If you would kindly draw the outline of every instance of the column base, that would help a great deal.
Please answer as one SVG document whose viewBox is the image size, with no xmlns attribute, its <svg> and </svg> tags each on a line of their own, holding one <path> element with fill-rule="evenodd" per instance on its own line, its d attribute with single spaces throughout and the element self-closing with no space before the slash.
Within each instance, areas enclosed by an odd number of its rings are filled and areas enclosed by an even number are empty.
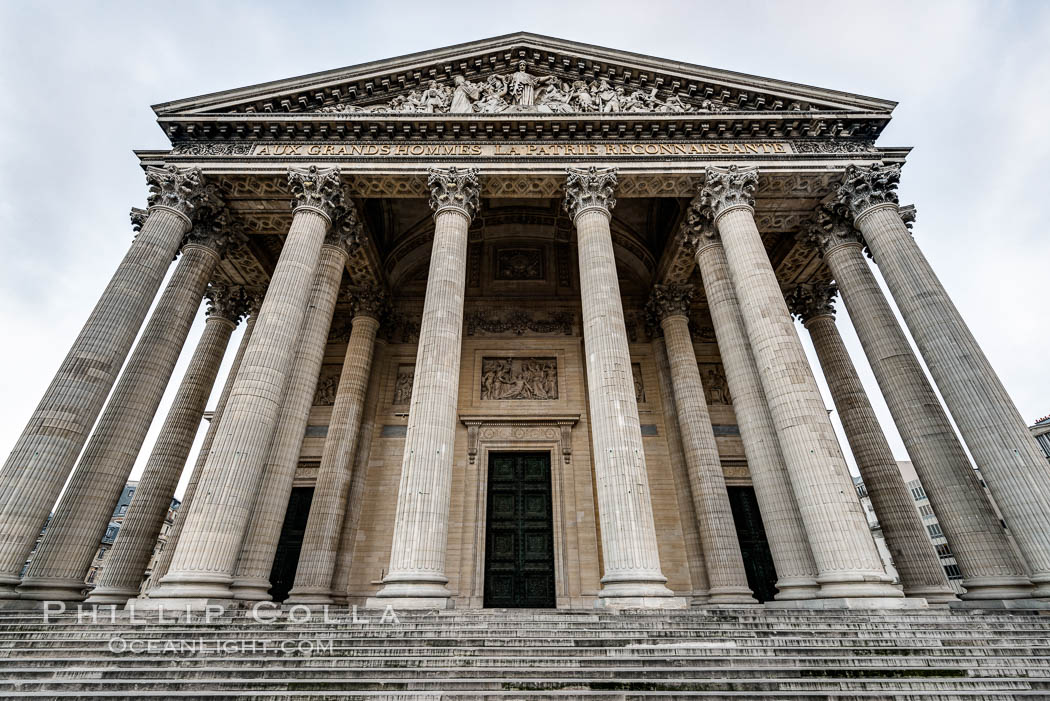
<svg viewBox="0 0 1050 701">
<path fill-rule="evenodd" d="M 283 603 L 286 605 L 330 605 L 334 603 L 333 599 L 328 590 L 306 589 L 308 588 L 299 589 L 293 588 L 289 593 L 288 597 Z"/>
<path fill-rule="evenodd" d="M 130 599 L 137 597 L 139 593 L 138 589 L 133 589 L 129 587 L 96 587 L 89 594 L 84 603 L 89 604 L 108 605 L 113 604 L 123 606 Z"/>
<path fill-rule="evenodd" d="M 893 586 L 891 578 L 882 572 L 838 572 L 831 574 L 818 576 L 816 580 L 820 587 L 817 599 L 873 599 L 877 598 L 898 599 L 904 599 L 904 593 L 898 588 Z"/>
<path fill-rule="evenodd" d="M 965 600 L 987 600 L 1020 599 L 1030 598 L 1035 596 L 1031 581 L 1028 577 L 1020 576 L 995 576 L 991 577 L 979 577 L 963 579 L 961 584 L 967 591 L 958 598 Z"/>
<path fill-rule="evenodd" d="M 774 596 L 774 600 L 781 601 L 806 600 L 818 597 L 820 587 L 816 580 L 812 578 L 782 578 L 777 581 L 775 586 L 778 591 Z"/>
<path fill-rule="evenodd" d="M 754 598 L 751 590 L 745 587 L 714 587 L 709 590 L 709 594 L 708 605 L 734 604 L 758 604 L 757 600 Z"/>
<path fill-rule="evenodd" d="M 1030 580 L 1034 586 L 1035 589 L 1031 595 L 1034 598 L 1050 598 L 1050 574 L 1044 573 L 1031 576 Z"/>
<path fill-rule="evenodd" d="M 765 602 L 764 606 L 768 609 L 794 609 L 817 610 L 853 609 L 925 609 L 929 607 L 928 602 L 921 598 L 906 598 L 902 596 L 897 598 L 878 596 L 876 597 L 840 597 L 790 601 L 773 601 Z"/>
<path fill-rule="evenodd" d="M 388 575 L 384 580 L 384 587 L 373 596 L 366 600 L 365 608 L 385 608 L 389 606 L 395 609 L 444 609 L 453 608 L 452 593 L 446 588 L 447 578 L 441 575 L 427 574 L 400 573 L 396 575 Z"/>
<path fill-rule="evenodd" d="M 5 599 L 18 599 L 19 595 L 17 588 L 21 582 L 21 577 L 13 575 L 0 575 L 0 600 Z"/>
<path fill-rule="evenodd" d="M 150 590 L 148 599 L 205 599 L 230 600 L 234 598 L 230 588 L 232 578 L 226 575 L 171 573 L 162 578 L 158 586 Z"/>
<path fill-rule="evenodd" d="M 82 579 L 52 577 L 35 577 L 23 579 L 17 590 L 20 598 L 44 601 L 83 601 L 88 587 Z"/>
<path fill-rule="evenodd" d="M 597 599 L 594 604 L 595 608 L 614 609 L 612 610 L 643 608 L 689 608 L 689 598 L 677 596 L 663 584 L 667 579 L 658 574 L 642 580 L 637 578 L 628 579 L 622 575 L 618 576 L 607 576 L 602 579 L 603 588 L 599 591 Z M 711 597 L 712 591 L 707 591 L 707 596 Z"/>
<path fill-rule="evenodd" d="M 939 587 L 905 587 L 904 592 L 905 596 L 911 598 L 919 598 L 924 599 L 931 604 L 945 604 L 960 600 L 958 596 L 951 588 Z"/>
<path fill-rule="evenodd" d="M 255 601 L 270 601 L 272 598 L 269 592 L 271 584 L 268 579 L 256 578 L 247 578 L 245 579 L 234 579 L 230 585 L 230 589 L 234 598 L 238 600 Z"/>
</svg>

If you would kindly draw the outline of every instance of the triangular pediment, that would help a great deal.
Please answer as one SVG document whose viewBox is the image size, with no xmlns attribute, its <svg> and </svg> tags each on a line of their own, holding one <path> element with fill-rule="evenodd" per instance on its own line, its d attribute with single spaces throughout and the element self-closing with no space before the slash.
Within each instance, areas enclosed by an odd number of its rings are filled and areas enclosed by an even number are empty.
<svg viewBox="0 0 1050 701">
<path fill-rule="evenodd" d="M 383 114 L 469 118 L 469 114 L 599 114 L 603 115 L 632 114 L 681 115 L 685 113 L 827 112 L 889 114 L 895 102 L 630 53 L 527 33 L 518 33 L 484 40 L 161 104 L 153 107 L 160 117 L 229 114 L 324 114 L 350 117 Z"/>
</svg>

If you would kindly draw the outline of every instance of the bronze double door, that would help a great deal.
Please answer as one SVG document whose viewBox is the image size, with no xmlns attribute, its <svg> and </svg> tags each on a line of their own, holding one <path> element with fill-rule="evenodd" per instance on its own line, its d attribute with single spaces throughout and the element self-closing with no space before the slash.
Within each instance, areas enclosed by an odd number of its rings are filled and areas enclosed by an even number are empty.
<svg viewBox="0 0 1050 701">
<path fill-rule="evenodd" d="M 555 608 L 554 536 L 550 453 L 506 452 L 489 454 L 484 601 L 484 607 L 503 608 Z"/>
</svg>

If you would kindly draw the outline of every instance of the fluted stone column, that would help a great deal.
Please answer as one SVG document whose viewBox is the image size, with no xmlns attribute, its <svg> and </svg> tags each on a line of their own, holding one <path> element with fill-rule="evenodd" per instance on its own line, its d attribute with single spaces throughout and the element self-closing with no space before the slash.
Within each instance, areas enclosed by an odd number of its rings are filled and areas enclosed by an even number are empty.
<svg viewBox="0 0 1050 701">
<path fill-rule="evenodd" d="M 18 598 L 14 588 L 19 584 L 21 571 L 104 404 L 184 235 L 190 230 L 194 217 L 209 211 L 215 199 L 212 190 L 204 185 L 199 169 L 167 168 L 147 168 L 146 175 L 150 188 L 149 207 L 139 232 L 87 320 L 0 471 L 0 598 Z"/>
<path fill-rule="evenodd" d="M 819 248 L 836 281 L 866 355 L 905 446 L 963 575 L 964 599 L 997 599 L 1027 597 L 1032 591 L 1024 567 L 1017 557 L 933 388 L 914 353 L 863 254 L 863 242 L 854 228 L 848 212 L 840 205 L 821 207 L 814 223 L 802 235 Z"/>
<path fill-rule="evenodd" d="M 84 579 L 122 491 L 129 477 L 182 349 L 208 283 L 229 239 L 227 217 L 219 216 L 197 224 L 188 235 L 177 266 L 108 402 L 18 590 L 22 598 L 44 600 L 76 600 L 83 599 Z"/>
<path fill-rule="evenodd" d="M 445 565 L 461 351 L 468 229 L 481 201 L 476 169 L 430 170 L 428 184 L 432 193 L 430 203 L 434 212 L 435 230 L 418 345 L 414 383 L 407 428 L 389 568 L 382 589 L 365 605 L 411 608 L 445 608 L 449 603 Z"/>
<path fill-rule="evenodd" d="M 373 436 L 375 431 L 377 410 L 380 397 L 380 374 L 373 371 L 370 378 L 365 401 L 365 410 L 361 423 L 357 440 L 346 514 L 343 523 L 336 566 L 332 581 L 333 597 L 337 604 L 346 604 L 348 595 L 348 581 L 352 565 L 358 525 L 365 501 L 364 492 L 366 487 Z M 378 338 L 372 355 L 382 357 L 386 346 L 386 341 Z"/>
<path fill-rule="evenodd" d="M 222 418 L 169 570 L 159 586 L 150 592 L 150 606 L 204 606 L 209 598 L 223 599 L 232 597 L 229 587 L 250 513 L 262 467 L 273 438 L 288 373 L 307 309 L 309 294 L 325 235 L 344 202 L 337 169 L 289 169 L 289 182 L 294 198 L 292 223 L 261 308 L 255 328 Z"/>
<path fill-rule="evenodd" d="M 731 276 L 773 421 L 817 568 L 820 597 L 873 598 L 873 605 L 889 604 L 888 599 L 902 597 L 902 593 L 891 585 L 871 536 L 868 525 L 818 389 L 753 217 L 754 192 L 758 181 L 757 169 L 725 168 L 708 168 L 701 195 L 703 204 L 709 207 L 724 245 Z"/>
<path fill-rule="evenodd" d="M 680 423 L 675 403 L 671 379 L 670 365 L 667 356 L 665 339 L 657 334 L 651 342 L 660 385 L 661 405 L 664 410 L 664 423 L 672 468 L 679 502 L 682 495 L 688 492 L 688 497 L 691 507 L 692 497 L 688 473 L 685 462 L 680 429 Z M 697 526 L 696 533 L 685 533 L 685 544 L 689 563 L 692 588 L 690 606 L 701 606 L 709 601 L 708 591 L 710 586 Z M 695 510 L 692 522 L 696 526 Z"/>
<path fill-rule="evenodd" d="M 663 331 L 671 375 L 673 394 L 678 415 L 683 448 L 709 583 L 709 602 L 713 604 L 736 603 L 755 603 L 748 582 L 707 404 L 688 324 L 688 316 L 692 295 L 692 286 L 676 285 L 656 285 L 646 310 Z"/>
<path fill-rule="evenodd" d="M 241 287 L 212 283 L 205 294 L 209 303 L 205 327 L 156 442 L 115 541 L 106 558 L 95 587 L 90 593 L 86 603 L 107 604 L 122 604 L 137 595 L 194 439 L 230 338 L 236 326 L 248 311 L 250 302 Z"/>
<path fill-rule="evenodd" d="M 368 292 L 354 295 L 354 316 L 322 456 L 293 587 L 289 594 L 288 603 L 323 604 L 333 603 L 332 583 L 337 560 L 340 537 L 352 478 L 353 459 L 371 371 L 376 332 L 385 306 L 385 296 L 380 293 Z"/>
<path fill-rule="evenodd" d="M 235 598 L 246 600 L 270 600 L 270 577 L 282 526 L 285 518 L 311 407 L 315 394 L 343 274 L 350 250 L 360 244 L 361 224 L 352 205 L 347 205 L 345 212 L 327 236 L 313 280 L 309 302 L 288 376 L 273 439 L 263 466 L 249 520 L 236 565 L 231 589 Z"/>
<path fill-rule="evenodd" d="M 899 166 L 875 166 L 865 169 L 849 166 L 838 194 L 850 210 L 945 401 L 1027 563 L 1036 596 L 1050 596 L 1050 474 L 1043 455 L 991 365 L 899 215 L 896 190 L 900 175 Z"/>
<path fill-rule="evenodd" d="M 564 205 L 577 230 L 588 394 L 598 509 L 600 518 L 604 572 L 599 604 L 614 606 L 686 606 L 685 600 L 673 596 L 661 571 L 639 419 L 610 228 L 617 179 L 614 171 L 594 169 L 569 170 Z"/>
<path fill-rule="evenodd" d="M 736 293 L 733 288 L 724 248 L 710 220 L 701 215 L 699 202 L 694 198 L 687 223 L 686 239 L 695 251 L 695 259 L 701 276 L 728 385 L 752 481 L 777 575 L 775 600 L 798 600 L 815 598 L 818 591 L 817 572 L 763 389 L 759 372 L 752 354 Z"/>
<path fill-rule="evenodd" d="M 952 601 L 957 599 L 948 582 L 893 455 L 835 323 L 833 299 L 838 290 L 834 284 L 817 284 L 796 287 L 788 299 L 789 307 L 809 332 L 845 433 L 882 530 L 906 595 L 938 602 Z"/>
<path fill-rule="evenodd" d="M 262 299 L 263 290 L 245 290 L 249 305 L 249 314 L 242 337 L 230 367 L 227 378 L 216 404 L 206 431 L 179 508 L 176 512 L 164 546 L 151 573 L 151 590 L 156 587 L 160 579 L 167 574 L 175 548 L 185 523 L 185 516 L 192 501 L 215 436 L 218 425 L 233 388 L 234 382 L 252 334 Z"/>
</svg>

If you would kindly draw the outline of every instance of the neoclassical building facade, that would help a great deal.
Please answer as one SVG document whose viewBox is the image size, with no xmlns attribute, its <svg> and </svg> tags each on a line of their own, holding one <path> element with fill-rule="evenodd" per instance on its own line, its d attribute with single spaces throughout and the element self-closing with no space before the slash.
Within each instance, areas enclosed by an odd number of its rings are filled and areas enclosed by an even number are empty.
<svg viewBox="0 0 1050 701">
<path fill-rule="evenodd" d="M 958 563 L 967 600 L 1000 600 L 1050 597 L 1050 469 L 1013 403 L 912 236 L 915 208 L 899 206 L 897 188 L 909 149 L 875 145 L 896 103 L 532 35 L 517 34 L 155 106 L 170 149 L 138 152 L 149 189 L 146 209 L 132 209 L 133 241 L 0 472 L 0 597 L 17 601 L 65 600 L 122 605 L 136 596 L 178 481 L 189 470 L 189 485 L 141 606 L 195 606 L 235 600 L 402 607 L 679 607 L 722 604 L 903 606 L 956 601 L 854 366 L 867 361 Z M 83 582 L 116 501 L 142 451 L 149 457 L 119 535 L 90 591 Z M 848 471 L 844 451 L 853 451 L 901 581 L 887 576 Z M 866 357 L 849 357 L 834 311 L 846 306 Z M 199 455 L 189 455 L 213 388 L 218 397 Z M 202 303 L 207 320 L 195 348 L 183 348 Z M 154 416 L 170 381 L 179 386 L 167 416 Z M 52 508 L 55 513 L 30 566 L 22 566 Z M 827 409 L 838 411 L 849 445 L 839 445 Z M 799 333 L 811 336 L 820 368 L 809 366 Z M 825 407 L 813 372 L 826 377 L 835 407 Z M 180 353 L 193 354 L 185 377 L 171 377 Z M 142 445 L 152 421 L 164 422 L 155 446 Z M 215 388 L 219 364 L 233 356 L 230 378 Z M 872 274 L 878 266 L 905 325 Z M 975 476 L 967 449 L 988 484 L 990 500 Z"/>
</svg>

